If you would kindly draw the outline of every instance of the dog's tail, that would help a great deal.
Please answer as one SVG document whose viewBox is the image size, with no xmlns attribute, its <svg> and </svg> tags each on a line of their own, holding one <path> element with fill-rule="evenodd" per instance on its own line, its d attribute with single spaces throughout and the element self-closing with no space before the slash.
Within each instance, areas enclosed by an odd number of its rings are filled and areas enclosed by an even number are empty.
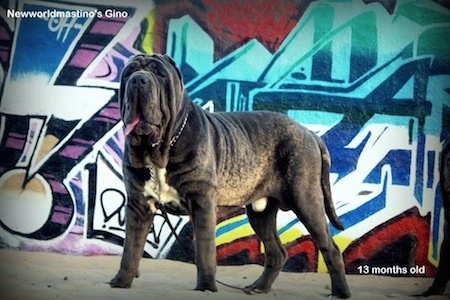
<svg viewBox="0 0 450 300">
<path fill-rule="evenodd" d="M 330 161 L 330 156 L 328 150 L 326 146 L 320 137 L 316 136 L 316 139 L 321 152 L 322 162 L 322 170 L 321 183 L 324 199 L 325 211 L 332 225 L 336 228 L 340 230 L 344 230 L 344 226 L 339 219 L 336 213 L 332 197 L 329 177 L 331 160 Z"/>
</svg>

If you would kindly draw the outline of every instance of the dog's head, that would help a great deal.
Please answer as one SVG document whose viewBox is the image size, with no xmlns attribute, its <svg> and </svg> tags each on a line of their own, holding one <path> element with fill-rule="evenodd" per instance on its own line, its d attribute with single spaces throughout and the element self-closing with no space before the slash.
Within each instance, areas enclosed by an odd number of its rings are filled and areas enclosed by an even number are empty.
<svg viewBox="0 0 450 300">
<path fill-rule="evenodd" d="M 121 75 L 119 94 L 120 114 L 125 127 L 124 131 L 127 138 L 133 146 L 143 146 L 151 149 L 159 147 L 165 142 L 169 141 L 173 133 L 173 125 L 181 106 L 183 95 L 183 87 L 181 74 L 174 62 L 169 56 L 158 54 L 149 55 L 139 54 L 130 58 Z"/>
</svg>

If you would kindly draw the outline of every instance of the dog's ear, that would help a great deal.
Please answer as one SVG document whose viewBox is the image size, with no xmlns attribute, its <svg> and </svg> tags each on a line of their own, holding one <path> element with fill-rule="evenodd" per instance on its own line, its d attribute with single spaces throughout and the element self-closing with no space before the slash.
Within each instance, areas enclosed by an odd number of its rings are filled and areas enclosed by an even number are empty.
<svg viewBox="0 0 450 300">
<path fill-rule="evenodd" d="M 123 121 L 124 119 L 124 115 L 125 111 L 124 109 L 125 103 L 124 99 L 125 95 L 125 92 L 126 82 L 124 78 L 128 68 L 131 62 L 139 56 L 142 54 L 137 54 L 129 57 L 122 71 L 120 76 L 118 96 L 118 100 L 121 118 Z"/>
<path fill-rule="evenodd" d="M 167 61 L 173 66 L 177 73 L 181 83 L 183 83 L 183 78 L 182 74 L 180 70 L 173 59 L 168 55 L 167 54 L 163 54 L 163 58 Z"/>
<path fill-rule="evenodd" d="M 127 61 L 125 65 L 126 66 L 127 65 L 139 55 L 141 54 L 136 54 L 131 56 L 130 56 Z"/>
<path fill-rule="evenodd" d="M 139 53 L 137 54 L 135 54 L 130 56 L 125 64 L 125 67 L 131 63 L 132 61 L 136 60 L 140 57 L 145 57 L 145 54 Z M 124 69 L 125 71 L 125 68 Z"/>
<path fill-rule="evenodd" d="M 124 112 L 125 114 L 124 107 L 125 103 L 124 99 L 125 95 L 125 87 L 126 83 L 124 80 L 124 73 L 126 69 L 127 65 L 126 64 L 124 69 L 123 69 L 121 74 L 119 83 L 118 100 L 119 107 L 121 119 L 124 120 Z"/>
</svg>

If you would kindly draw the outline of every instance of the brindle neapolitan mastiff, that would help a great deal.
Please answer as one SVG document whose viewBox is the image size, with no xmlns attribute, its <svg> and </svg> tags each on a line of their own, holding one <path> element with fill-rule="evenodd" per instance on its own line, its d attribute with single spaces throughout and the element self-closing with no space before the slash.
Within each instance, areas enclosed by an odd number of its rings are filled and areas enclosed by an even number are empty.
<svg viewBox="0 0 450 300">
<path fill-rule="evenodd" d="M 140 55 L 131 57 L 122 74 L 119 95 L 121 117 L 125 126 L 125 147 L 123 159 L 123 170 L 128 199 L 126 213 L 126 236 L 120 270 L 110 283 L 112 287 L 130 287 L 134 277 L 138 275 L 138 267 L 156 208 L 157 202 L 164 203 L 170 213 L 179 214 L 190 214 L 194 225 L 196 248 L 197 280 L 196 290 L 217 291 L 215 280 L 216 264 L 215 226 L 217 209 L 246 206 L 249 223 L 264 244 L 266 260 L 263 273 L 254 283 L 247 287 L 248 291 L 268 292 L 288 257 L 277 234 L 276 217 L 278 209 L 293 211 L 304 224 L 322 252 L 331 277 L 333 297 L 350 298 L 342 255 L 330 235 L 325 214 L 336 229 L 344 229 L 335 212 L 331 196 L 329 178 L 330 158 L 326 147 L 319 137 L 282 114 L 273 112 L 209 113 L 192 102 L 183 87 L 181 73 L 171 58 L 166 55 Z"/>
<path fill-rule="evenodd" d="M 440 172 L 440 185 L 442 196 L 444 215 L 444 239 L 441 245 L 440 255 L 440 259 L 436 275 L 432 284 L 423 294 L 424 296 L 437 295 L 443 294 L 447 284 L 450 279 L 450 135 L 444 141 L 441 153 L 439 170 Z"/>
</svg>

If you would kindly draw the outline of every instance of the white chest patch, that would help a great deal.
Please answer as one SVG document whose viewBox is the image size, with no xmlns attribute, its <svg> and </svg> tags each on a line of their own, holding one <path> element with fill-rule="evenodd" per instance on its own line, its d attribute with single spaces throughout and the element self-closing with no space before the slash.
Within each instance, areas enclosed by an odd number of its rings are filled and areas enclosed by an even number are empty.
<svg viewBox="0 0 450 300">
<path fill-rule="evenodd" d="M 268 199 L 266 197 L 258 199 L 252 203 L 252 209 L 256 212 L 262 212 L 266 208 Z"/>
<path fill-rule="evenodd" d="M 152 169 L 153 177 L 145 183 L 143 195 L 146 197 L 153 197 L 157 201 L 159 201 L 165 204 L 171 202 L 175 202 L 179 204 L 180 200 L 178 193 L 173 187 L 167 184 L 166 177 L 167 172 L 165 168 L 163 169 L 153 167 L 149 169 Z M 154 200 L 150 200 L 149 205 L 152 211 L 156 211 Z"/>
</svg>

